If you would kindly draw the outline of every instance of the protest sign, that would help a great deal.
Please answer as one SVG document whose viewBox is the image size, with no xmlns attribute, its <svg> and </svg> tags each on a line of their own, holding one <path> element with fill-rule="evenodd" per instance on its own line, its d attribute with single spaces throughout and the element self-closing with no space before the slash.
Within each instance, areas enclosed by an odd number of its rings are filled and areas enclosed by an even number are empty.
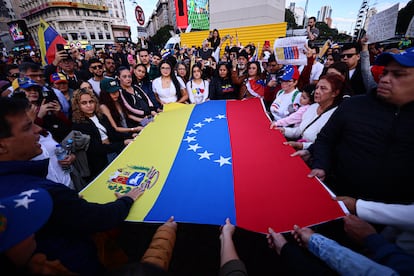
<svg viewBox="0 0 414 276">
<path fill-rule="evenodd" d="M 383 41 L 395 37 L 395 33 L 398 15 L 399 4 L 398 3 L 388 9 L 376 14 L 370 18 L 367 31 L 368 43 L 373 43 Z"/>
<path fill-rule="evenodd" d="M 306 36 L 300 36 L 296 37 L 289 37 L 276 39 L 274 43 L 274 51 L 276 59 L 279 64 L 302 65 L 307 65 L 307 58 L 305 53 L 306 49 L 305 50 L 305 45 L 307 45 L 307 40 Z"/>
</svg>

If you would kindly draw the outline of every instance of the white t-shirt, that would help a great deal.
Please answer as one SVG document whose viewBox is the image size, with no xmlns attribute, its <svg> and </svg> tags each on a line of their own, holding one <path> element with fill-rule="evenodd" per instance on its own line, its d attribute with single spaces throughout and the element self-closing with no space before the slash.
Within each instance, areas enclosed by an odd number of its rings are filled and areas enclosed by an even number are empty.
<svg viewBox="0 0 414 276">
<path fill-rule="evenodd" d="M 285 93 L 285 91 L 281 90 L 275 95 L 277 95 L 270 108 L 270 110 L 273 116 L 275 121 L 276 121 L 285 117 L 292 113 L 289 109 L 290 104 L 291 105 L 300 106 L 300 102 L 301 92 L 298 92 L 300 91 L 296 89 L 289 93 Z"/>
<path fill-rule="evenodd" d="M 68 187 L 73 188 L 72 185 L 70 175 L 69 173 L 65 173 L 62 168 L 58 162 L 55 152 L 56 144 L 58 144 L 53 138 L 49 131 L 46 137 L 40 135 L 39 143 L 41 144 L 42 153 L 31 160 L 40 160 L 49 159 L 48 172 L 46 178 L 57 183 L 60 183 Z"/>
<path fill-rule="evenodd" d="M 313 81 L 318 81 L 322 72 L 324 68 L 323 64 L 322 64 L 319 62 L 315 62 L 312 66 L 310 77 L 310 83 L 313 83 Z"/>
<path fill-rule="evenodd" d="M 193 103 L 197 104 L 205 102 L 208 97 L 209 93 L 209 82 L 205 80 L 204 80 L 199 84 L 198 84 L 191 80 L 192 81 L 187 82 L 186 88 L 188 93 L 190 102 Z"/>
<path fill-rule="evenodd" d="M 162 87 L 162 82 L 161 77 L 157 77 L 159 78 L 154 79 L 152 83 L 153 92 L 158 95 L 158 96 L 162 102 L 167 103 L 177 102 L 176 90 L 173 82 L 171 79 L 170 86 L 171 87 L 165 88 Z M 186 89 L 186 87 L 181 77 L 177 76 L 178 81 L 180 85 L 180 89 Z"/>
</svg>

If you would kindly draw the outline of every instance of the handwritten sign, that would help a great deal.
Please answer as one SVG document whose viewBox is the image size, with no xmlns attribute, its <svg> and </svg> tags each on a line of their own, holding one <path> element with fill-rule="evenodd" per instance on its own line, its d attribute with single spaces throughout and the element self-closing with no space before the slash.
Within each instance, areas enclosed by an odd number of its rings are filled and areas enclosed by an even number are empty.
<svg viewBox="0 0 414 276">
<path fill-rule="evenodd" d="M 305 50 L 305 45 L 307 45 L 307 40 L 306 36 L 297 36 L 295 37 L 289 37 L 276 39 L 274 43 L 274 51 L 276 59 L 278 64 L 303 65 L 307 65 L 307 58 L 305 53 L 306 49 Z"/>
<path fill-rule="evenodd" d="M 392 7 L 377 14 L 376 14 L 370 18 L 368 27 L 367 31 L 368 43 L 373 43 L 383 41 L 395 37 L 395 33 L 398 15 L 399 4 L 397 3 Z"/>
</svg>

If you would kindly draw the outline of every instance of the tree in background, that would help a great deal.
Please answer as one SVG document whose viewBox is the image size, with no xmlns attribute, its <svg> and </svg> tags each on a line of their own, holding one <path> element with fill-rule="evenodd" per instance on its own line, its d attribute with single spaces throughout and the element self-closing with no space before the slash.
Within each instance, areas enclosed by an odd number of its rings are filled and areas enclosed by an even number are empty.
<svg viewBox="0 0 414 276">
<path fill-rule="evenodd" d="M 169 25 L 166 25 L 158 30 L 156 34 L 151 38 L 152 42 L 161 49 L 163 48 L 165 44 L 171 36 L 171 32 L 169 32 L 174 30 L 173 26 Z"/>
<path fill-rule="evenodd" d="M 289 9 L 285 9 L 285 22 L 287 22 L 287 29 L 295 29 L 297 26 L 295 19 L 294 13 Z"/>
<path fill-rule="evenodd" d="M 338 36 L 338 30 L 336 29 L 332 29 L 324 22 L 316 22 L 316 28 L 320 29 L 319 30 L 319 33 L 318 40 L 322 40 L 324 41 L 331 37 L 332 38 L 334 38 Z"/>
</svg>

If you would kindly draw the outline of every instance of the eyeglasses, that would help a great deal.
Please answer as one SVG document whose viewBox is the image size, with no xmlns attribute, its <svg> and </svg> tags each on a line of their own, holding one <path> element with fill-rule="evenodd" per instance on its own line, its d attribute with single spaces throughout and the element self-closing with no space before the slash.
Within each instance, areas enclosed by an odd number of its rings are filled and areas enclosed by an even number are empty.
<svg viewBox="0 0 414 276">
<path fill-rule="evenodd" d="M 17 78 L 21 75 L 18 73 L 13 73 L 15 74 L 10 74 L 9 77 Z"/>
<path fill-rule="evenodd" d="M 342 59 L 346 57 L 349 58 L 351 58 L 355 55 L 357 55 L 357 53 L 350 53 L 348 54 L 340 54 L 340 58 L 342 58 Z"/>
<path fill-rule="evenodd" d="M 94 70 L 99 69 L 103 69 L 103 66 L 102 65 L 98 65 L 97 66 L 93 66 L 89 67 L 92 68 Z"/>
</svg>

